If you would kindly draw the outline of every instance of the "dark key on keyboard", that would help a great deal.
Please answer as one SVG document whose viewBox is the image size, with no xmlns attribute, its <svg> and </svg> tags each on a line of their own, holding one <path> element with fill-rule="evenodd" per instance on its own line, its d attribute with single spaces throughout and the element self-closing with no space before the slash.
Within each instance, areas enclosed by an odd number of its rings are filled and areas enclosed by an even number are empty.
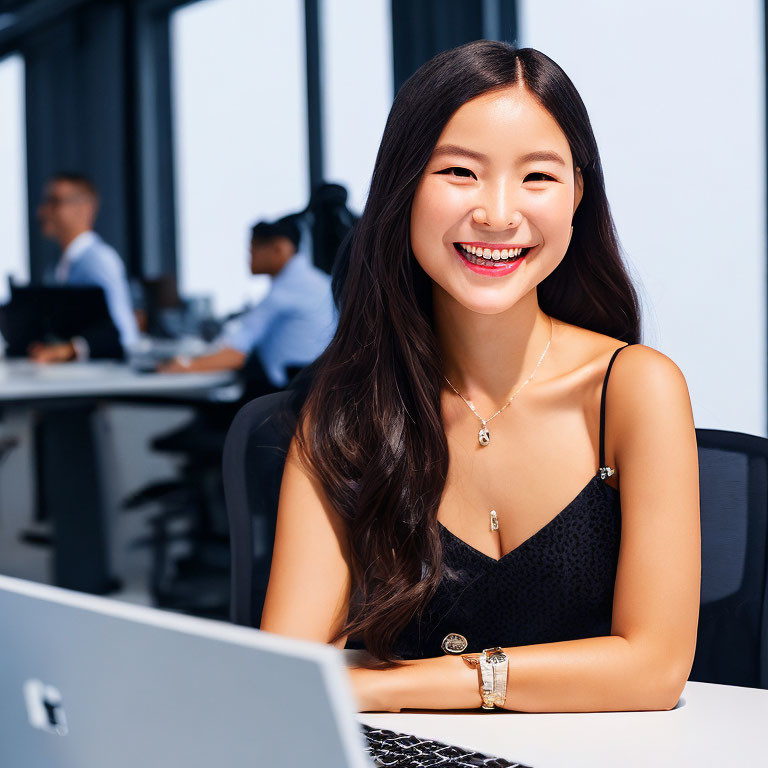
<svg viewBox="0 0 768 768">
<path fill-rule="evenodd" d="M 399 733 L 383 729 L 379 729 L 363 724 L 362 728 L 368 742 L 368 751 L 376 766 L 383 768 L 531 768 L 520 763 L 468 750 L 441 742 L 425 739 L 414 735 Z"/>
</svg>

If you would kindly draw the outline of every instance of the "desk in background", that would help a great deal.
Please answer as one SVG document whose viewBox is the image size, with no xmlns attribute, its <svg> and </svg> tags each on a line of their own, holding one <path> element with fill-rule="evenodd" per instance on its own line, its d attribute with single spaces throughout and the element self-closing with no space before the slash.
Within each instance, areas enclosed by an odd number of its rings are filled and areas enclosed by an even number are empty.
<svg viewBox="0 0 768 768">
<path fill-rule="evenodd" d="M 101 460 L 95 438 L 92 420 L 99 403 L 116 400 L 124 401 L 180 403 L 204 400 L 235 401 L 242 390 L 231 372 L 176 374 L 137 373 L 124 363 L 98 362 L 40 365 L 24 360 L 0 360 L 0 419 L 4 410 L 21 409 L 44 411 L 44 435 L 38 485 L 45 491 L 46 505 L 53 523 L 54 572 L 53 581 L 58 586 L 98 594 L 109 593 L 116 585 L 109 566 Z"/>
<path fill-rule="evenodd" d="M 0 408 L 13 403 L 28 404 L 32 401 L 125 398 L 160 397 L 174 399 L 197 399 L 236 400 L 241 392 L 232 372 L 174 374 L 138 373 L 125 364 L 116 362 L 92 362 L 43 365 L 24 360 L 0 360 Z"/>
<path fill-rule="evenodd" d="M 768 690 L 703 683 L 689 681 L 676 708 L 669 711 L 581 713 L 521 713 L 502 711 L 367 713 L 357 715 L 360 721 L 374 727 L 414 734 L 521 762 L 536 768 L 705 768 L 757 768 L 768 765 Z"/>
</svg>

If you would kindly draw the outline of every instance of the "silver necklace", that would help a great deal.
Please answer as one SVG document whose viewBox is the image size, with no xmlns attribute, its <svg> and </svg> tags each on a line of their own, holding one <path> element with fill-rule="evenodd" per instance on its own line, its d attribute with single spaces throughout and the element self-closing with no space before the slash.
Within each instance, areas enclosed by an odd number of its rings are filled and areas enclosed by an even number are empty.
<svg viewBox="0 0 768 768">
<path fill-rule="evenodd" d="M 528 378 L 516 391 L 505 404 L 505 405 L 488 418 L 484 419 L 477 413 L 475 405 L 458 392 L 444 374 L 444 378 L 454 392 L 461 397 L 474 414 L 480 421 L 482 426 L 478 434 L 478 439 L 481 446 L 487 446 L 490 442 L 490 433 L 487 427 L 488 423 L 506 409 L 517 395 L 532 379 L 550 347 L 553 331 L 553 324 L 550 316 L 550 323 L 551 327 L 549 340 L 534 370 Z"/>
</svg>

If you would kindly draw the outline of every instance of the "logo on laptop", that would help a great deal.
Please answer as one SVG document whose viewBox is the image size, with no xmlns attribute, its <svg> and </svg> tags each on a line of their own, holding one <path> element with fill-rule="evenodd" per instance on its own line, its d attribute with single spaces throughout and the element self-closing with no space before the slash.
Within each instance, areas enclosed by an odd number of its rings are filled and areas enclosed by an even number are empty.
<svg viewBox="0 0 768 768">
<path fill-rule="evenodd" d="M 34 728 L 62 736 L 67 735 L 68 729 L 66 718 L 62 703 L 62 696 L 57 688 L 47 685 L 36 679 L 29 679 L 24 684 L 23 688 L 29 722 Z"/>
</svg>

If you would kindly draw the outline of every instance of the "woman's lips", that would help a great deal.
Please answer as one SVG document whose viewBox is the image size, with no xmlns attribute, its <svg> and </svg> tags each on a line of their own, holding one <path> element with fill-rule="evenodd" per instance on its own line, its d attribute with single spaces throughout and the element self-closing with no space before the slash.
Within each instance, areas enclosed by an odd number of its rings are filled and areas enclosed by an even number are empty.
<svg viewBox="0 0 768 768">
<path fill-rule="evenodd" d="M 512 261 L 495 261 L 491 262 L 486 266 L 483 264 L 476 264 L 471 262 L 466 258 L 467 254 L 460 246 L 454 244 L 454 248 L 463 265 L 474 272 L 485 276 L 498 277 L 509 274 L 517 269 L 527 257 L 528 254 L 532 248 L 524 255 Z"/>
</svg>

